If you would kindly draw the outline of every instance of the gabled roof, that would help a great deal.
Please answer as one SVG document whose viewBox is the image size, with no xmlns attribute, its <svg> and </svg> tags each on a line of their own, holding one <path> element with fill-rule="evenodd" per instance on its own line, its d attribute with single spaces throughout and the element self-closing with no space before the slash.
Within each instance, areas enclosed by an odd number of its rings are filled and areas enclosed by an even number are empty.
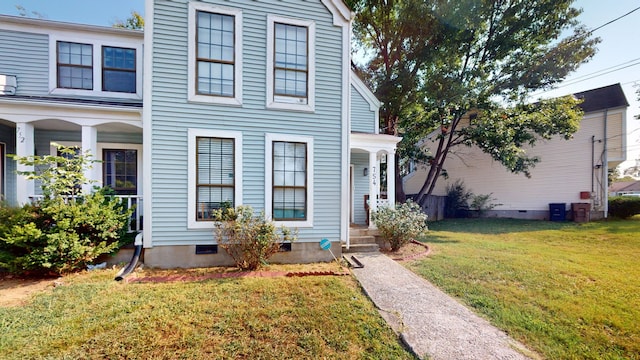
<svg viewBox="0 0 640 360">
<path fill-rule="evenodd" d="M 640 180 L 636 181 L 632 181 L 616 182 L 611 184 L 609 188 L 610 193 L 611 192 L 632 191 L 640 191 Z"/>
<path fill-rule="evenodd" d="M 581 109 L 586 113 L 608 109 L 622 107 L 628 107 L 629 105 L 620 84 L 616 84 L 573 94 L 576 98 L 585 100 L 580 105 Z"/>
</svg>

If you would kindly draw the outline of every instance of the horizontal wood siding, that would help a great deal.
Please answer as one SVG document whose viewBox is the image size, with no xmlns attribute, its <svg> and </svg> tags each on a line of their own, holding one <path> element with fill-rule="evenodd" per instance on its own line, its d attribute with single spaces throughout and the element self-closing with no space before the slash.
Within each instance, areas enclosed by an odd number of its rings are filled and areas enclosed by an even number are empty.
<svg viewBox="0 0 640 360">
<path fill-rule="evenodd" d="M 366 214 L 364 206 L 364 195 L 369 194 L 369 176 L 364 176 L 363 173 L 364 168 L 368 168 L 369 156 L 368 154 L 360 153 L 351 153 L 351 164 L 353 165 L 354 199 L 354 223 L 362 225 L 366 224 Z M 372 169 L 368 169 L 369 172 Z"/>
<path fill-rule="evenodd" d="M 531 171 L 531 178 L 510 173 L 504 167 L 476 148 L 456 148 L 454 154 L 450 154 L 444 166 L 449 176 L 449 180 L 439 179 L 433 195 L 446 195 L 446 184 L 462 179 L 467 188 L 475 194 L 492 194 L 499 206 L 494 210 L 549 210 L 548 203 L 563 203 L 584 202 L 589 200 L 580 199 L 580 192 L 590 192 L 592 188 L 592 175 L 594 175 L 594 190 L 598 191 L 602 178 L 602 170 L 593 167 L 602 164 L 604 131 L 603 120 L 604 112 L 587 114 L 581 123 L 580 129 L 570 141 L 556 139 L 541 142 L 527 152 L 542 159 Z M 407 194 L 417 193 L 426 177 L 427 169 L 422 168 L 407 178 L 405 184 L 405 190 Z M 595 165 L 592 161 L 592 144 L 595 157 Z M 610 112 L 611 117 L 616 113 Z M 591 142 L 594 136 L 595 143 Z"/>
<path fill-rule="evenodd" d="M 375 133 L 375 112 L 370 110 L 370 105 L 360 93 L 352 86 L 350 87 L 351 97 L 351 112 L 350 116 L 351 124 L 351 131 L 365 133 Z"/>
<path fill-rule="evenodd" d="M 213 243 L 212 230 L 187 230 L 187 223 L 187 193 L 188 186 L 187 171 L 187 128 L 241 131 L 243 135 L 243 201 L 258 211 L 264 209 L 265 133 L 274 133 L 312 136 L 314 140 L 315 162 L 313 171 L 315 191 L 314 196 L 314 228 L 299 230 L 299 241 L 319 241 L 322 237 L 339 240 L 340 208 L 341 116 L 341 53 L 342 29 L 332 25 L 332 14 L 318 1 L 208 1 L 225 7 L 241 9 L 243 18 L 243 103 L 241 107 L 187 102 L 187 54 L 188 2 L 182 1 L 156 1 L 154 19 L 152 115 L 152 166 L 153 210 L 152 231 L 153 245 L 180 245 Z M 316 111 L 311 113 L 265 109 L 266 97 L 266 48 L 267 14 L 316 20 Z"/>
<path fill-rule="evenodd" d="M 48 60 L 49 44 L 47 35 L 4 30 L 0 30 L 0 74 L 15 75 L 17 78 L 17 84 L 16 95 L 48 95 L 48 73 L 49 65 Z"/>
<path fill-rule="evenodd" d="M 607 148 L 609 161 L 622 161 L 626 160 L 626 156 L 625 139 L 626 135 L 624 123 L 624 117 L 622 112 L 614 112 L 610 111 L 607 116 Z"/>
</svg>

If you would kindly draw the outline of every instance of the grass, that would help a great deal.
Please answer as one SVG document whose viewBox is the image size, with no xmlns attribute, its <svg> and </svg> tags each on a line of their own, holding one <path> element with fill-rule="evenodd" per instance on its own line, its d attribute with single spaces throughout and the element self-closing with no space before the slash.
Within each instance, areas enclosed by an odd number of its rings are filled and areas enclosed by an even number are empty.
<svg viewBox="0 0 640 360">
<path fill-rule="evenodd" d="M 323 359 L 415 359 L 400 344 L 397 337 L 382 319 L 351 276 L 335 277 L 324 276 L 293 278 L 247 278 L 178 283 L 120 283 L 113 281 L 115 269 L 68 276 L 63 280 L 65 284 L 37 296 L 25 306 L 0 308 L 0 352 L 2 359 L 117 359 Z"/>
<path fill-rule="evenodd" d="M 448 220 L 430 225 L 430 233 L 425 239 L 432 248 L 431 256 L 407 265 L 413 270 L 488 318 L 491 322 L 548 359 L 640 359 L 640 218 L 636 217 L 631 220 L 591 222 L 583 224 L 499 219 L 478 219 Z"/>
</svg>

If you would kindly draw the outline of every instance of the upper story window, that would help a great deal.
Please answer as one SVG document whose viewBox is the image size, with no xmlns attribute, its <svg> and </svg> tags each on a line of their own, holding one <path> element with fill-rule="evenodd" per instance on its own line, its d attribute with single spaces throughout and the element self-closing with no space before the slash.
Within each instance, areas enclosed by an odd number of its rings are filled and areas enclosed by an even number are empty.
<svg viewBox="0 0 640 360">
<path fill-rule="evenodd" d="M 136 49 L 107 46 L 102 46 L 102 90 L 115 92 L 136 93 Z"/>
<path fill-rule="evenodd" d="M 275 73 L 274 96 L 288 96 L 302 99 L 306 102 L 307 95 L 308 63 L 308 27 L 275 23 L 275 54 L 274 71 Z"/>
<path fill-rule="evenodd" d="M 189 7 L 189 38 L 188 95 L 190 101 L 234 105 L 242 105 L 242 12 L 238 10 L 215 6 L 208 4 L 190 2 Z"/>
<path fill-rule="evenodd" d="M 311 21 L 285 18 L 277 16 L 268 16 L 267 53 L 267 107 L 271 108 L 304 111 L 315 111 L 315 23 Z"/>
<path fill-rule="evenodd" d="M 215 95 L 220 96 L 233 97 L 234 93 L 234 17 L 229 15 L 216 14 L 199 11 L 197 13 L 197 81 L 196 85 L 198 94 Z"/>
<path fill-rule="evenodd" d="M 69 32 L 62 32 L 50 34 L 49 50 L 52 55 L 49 67 L 49 90 L 51 95 L 78 96 L 94 96 L 131 99 L 141 99 L 142 77 L 142 48 L 143 41 L 142 36 L 138 39 L 132 36 L 120 38 L 111 34 L 96 34 L 91 37 L 84 36 Z"/>
<path fill-rule="evenodd" d="M 57 86 L 60 88 L 93 90 L 93 48 L 91 44 L 87 44 L 59 41 L 57 43 L 57 71 L 58 77 Z"/>
</svg>

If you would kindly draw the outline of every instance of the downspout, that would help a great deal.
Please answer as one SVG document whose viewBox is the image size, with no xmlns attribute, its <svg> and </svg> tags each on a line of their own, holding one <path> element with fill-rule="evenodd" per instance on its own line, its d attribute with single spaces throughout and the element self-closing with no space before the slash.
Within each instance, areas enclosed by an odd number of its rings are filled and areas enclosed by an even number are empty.
<svg viewBox="0 0 640 360">
<path fill-rule="evenodd" d="M 603 197 L 602 195 L 603 200 L 604 218 L 606 219 L 608 216 L 608 161 L 607 140 L 608 122 L 607 124 L 608 118 L 608 109 L 605 109 L 604 114 L 604 133 L 603 138 L 604 150 L 603 167 L 602 165 L 603 171 L 603 178 L 602 184 Z"/>
<path fill-rule="evenodd" d="M 139 259 L 142 252 L 143 246 L 143 233 L 138 233 L 135 238 L 134 244 L 135 248 L 134 249 L 134 253 L 128 265 L 119 272 L 116 276 L 114 280 L 118 281 L 122 281 L 125 277 L 133 271 L 137 265 Z"/>
</svg>

